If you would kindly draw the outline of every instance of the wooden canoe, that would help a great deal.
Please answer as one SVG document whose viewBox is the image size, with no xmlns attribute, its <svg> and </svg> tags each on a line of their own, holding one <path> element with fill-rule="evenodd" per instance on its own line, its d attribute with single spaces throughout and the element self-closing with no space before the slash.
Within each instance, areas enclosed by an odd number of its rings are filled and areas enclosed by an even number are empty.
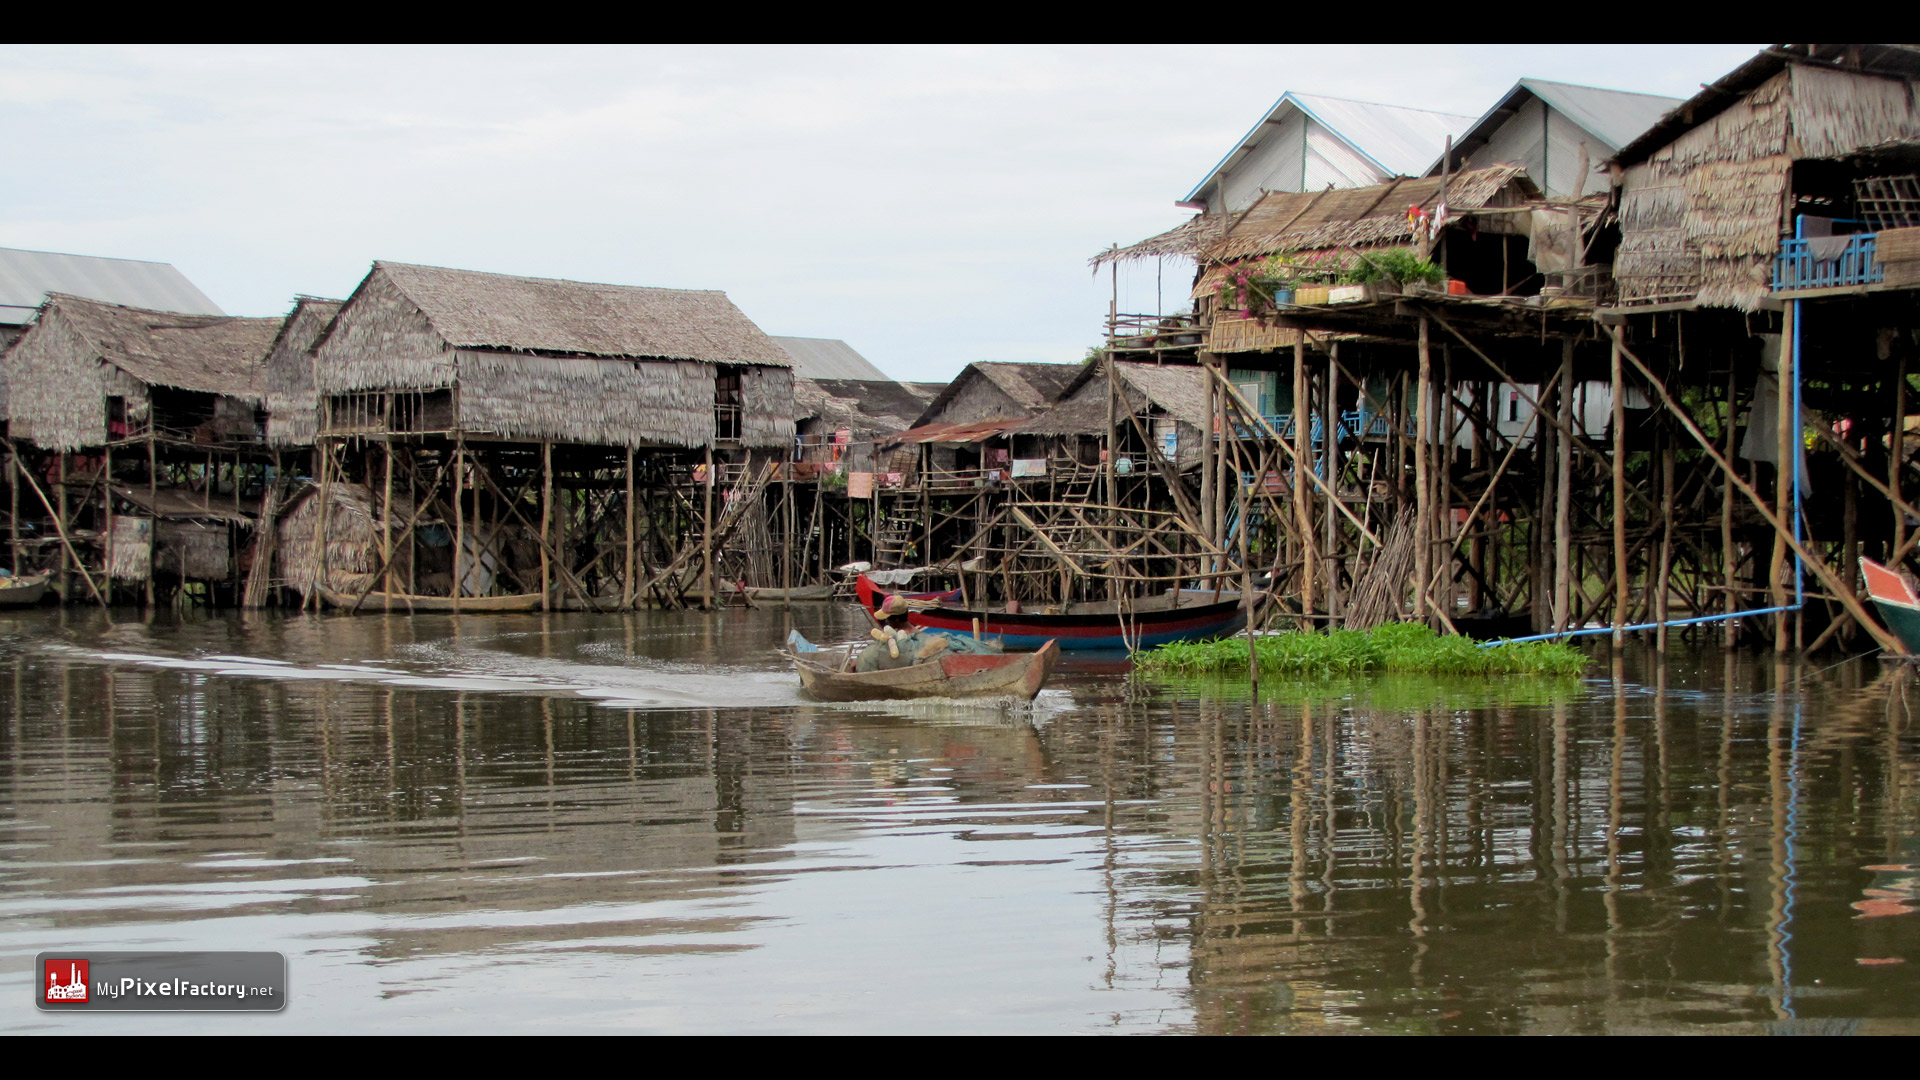
<svg viewBox="0 0 1920 1080">
<path fill-rule="evenodd" d="M 838 671 L 798 654 L 791 654 L 804 690 L 816 700 L 837 702 L 939 698 L 976 698 L 1009 697 L 1031 702 L 1059 661 L 1059 647 L 1051 641 L 1037 651 L 1025 654 L 949 655 L 935 661 L 889 670 L 864 673 Z"/>
<path fill-rule="evenodd" d="M 31 606 L 40 602 L 49 589 L 49 574 L 43 572 L 36 575 L 27 575 L 17 578 L 0 579 L 0 607 L 18 607 Z"/>
<path fill-rule="evenodd" d="M 1920 654 L 1920 599 L 1900 574 L 1863 556 L 1859 561 L 1868 591 L 1888 629 L 1905 645 L 1909 653 Z"/>
<path fill-rule="evenodd" d="M 752 599 L 758 602 L 821 602 L 834 600 L 835 587 L 831 585 L 814 585 L 783 589 L 776 587 L 748 587 L 745 592 Z"/>
<path fill-rule="evenodd" d="M 453 600 L 448 597 L 371 591 L 359 603 L 358 614 L 389 613 L 388 600 L 394 613 L 449 613 L 453 611 Z M 460 598 L 459 609 L 461 613 L 516 612 L 532 611 L 539 607 L 541 596 L 536 593 Z M 329 606 L 343 612 L 353 612 L 356 599 L 355 595 L 320 586 L 321 599 Z"/>
<path fill-rule="evenodd" d="M 1140 599 L 1123 612 L 1110 603 L 1075 604 L 1066 613 L 1020 612 L 952 606 L 951 594 L 935 606 L 912 611 L 907 619 L 914 627 L 966 638 L 975 632 L 1013 652 L 1036 649 L 1050 641 L 1069 652 L 1128 652 L 1174 642 L 1205 641 L 1234 634 L 1246 625 L 1247 610 L 1237 593 L 1188 589 Z M 887 596 L 862 575 L 858 583 L 858 597 L 871 610 L 877 609 Z"/>
</svg>

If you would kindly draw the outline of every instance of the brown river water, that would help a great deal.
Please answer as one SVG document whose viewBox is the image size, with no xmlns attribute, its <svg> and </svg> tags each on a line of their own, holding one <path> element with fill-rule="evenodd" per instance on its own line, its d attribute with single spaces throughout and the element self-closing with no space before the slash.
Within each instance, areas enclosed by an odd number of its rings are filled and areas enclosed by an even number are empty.
<svg viewBox="0 0 1920 1080">
<path fill-rule="evenodd" d="M 1598 662 L 1582 680 L 1286 682 L 1149 682 L 1100 665 L 1060 673 L 1030 710 L 998 705 L 825 706 L 806 702 L 773 650 L 791 626 L 822 642 L 854 637 L 864 618 L 849 605 L 784 613 L 160 619 L 46 609 L 0 616 L 0 1031 L 1599 1033 L 1603 1032 L 1920 1032 L 1920 693 L 1906 668 L 1872 659 L 1776 666 L 1770 655 L 1701 650 Z M 87 949 L 273 949 L 289 958 L 289 1006 L 278 1015 L 44 1014 L 33 1007 L 36 952 Z"/>
</svg>

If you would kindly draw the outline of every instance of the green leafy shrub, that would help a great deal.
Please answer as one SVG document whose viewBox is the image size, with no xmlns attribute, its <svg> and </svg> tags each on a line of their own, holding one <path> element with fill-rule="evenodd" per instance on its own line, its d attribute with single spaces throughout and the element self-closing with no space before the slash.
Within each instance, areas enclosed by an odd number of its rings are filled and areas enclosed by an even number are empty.
<svg viewBox="0 0 1920 1080">
<path fill-rule="evenodd" d="M 1581 674 L 1589 661 L 1579 650 L 1564 642 L 1502 643 L 1484 646 L 1460 635 L 1439 635 L 1422 623 L 1395 623 L 1367 631 L 1336 629 L 1324 633 L 1296 631 L 1257 635 L 1252 646 L 1262 672 L 1311 677 L 1349 676 L 1380 672 L 1409 674 L 1498 676 L 1519 675 L 1570 676 Z M 1245 637 L 1214 641 L 1165 645 L 1136 656 L 1136 666 L 1145 671 L 1187 675 L 1247 671 L 1248 647 Z"/>
</svg>

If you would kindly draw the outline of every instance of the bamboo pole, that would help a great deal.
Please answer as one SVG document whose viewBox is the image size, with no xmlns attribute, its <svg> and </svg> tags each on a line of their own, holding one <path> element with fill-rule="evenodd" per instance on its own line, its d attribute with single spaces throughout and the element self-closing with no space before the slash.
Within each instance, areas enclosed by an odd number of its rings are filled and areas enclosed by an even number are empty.
<svg viewBox="0 0 1920 1080">
<path fill-rule="evenodd" d="M 1773 607 L 1784 608 L 1788 605 L 1786 579 L 1791 504 L 1791 469 L 1795 460 L 1793 439 L 1792 392 L 1788 384 L 1789 353 L 1796 330 L 1797 304 L 1787 303 L 1784 309 L 1780 349 L 1776 361 L 1776 460 L 1774 513 L 1777 520 L 1789 523 L 1777 531 L 1771 557 L 1769 577 Z M 1776 654 L 1785 654 L 1789 647 L 1787 614 L 1783 611 L 1774 615 L 1774 646 Z"/>
<path fill-rule="evenodd" d="M 1721 523 L 1722 563 L 1725 590 L 1723 614 L 1732 615 L 1740 609 L 1736 581 L 1739 560 L 1733 532 L 1734 484 L 1722 483 Z M 1728 370 L 1725 428 L 1725 458 L 1730 461 L 1734 460 L 1736 448 L 1735 439 L 1737 424 L 1737 371 L 1730 362 Z M 1725 643 L 1730 646 L 1739 639 L 1739 619 L 1726 619 Z"/>
<path fill-rule="evenodd" d="M 465 460 L 463 430 L 456 428 L 454 452 L 454 508 L 455 526 L 453 563 L 454 579 L 450 593 L 450 606 L 453 614 L 459 615 L 461 597 L 465 590 L 467 573 L 473 572 L 477 575 L 479 559 L 475 558 L 471 569 L 463 565 L 468 558 L 465 542 Z"/>
<path fill-rule="evenodd" d="M 1625 415 L 1625 387 L 1621 343 L 1616 333 L 1610 353 L 1612 453 L 1611 458 L 1611 499 L 1615 596 L 1612 641 L 1615 651 L 1623 648 L 1629 590 L 1626 537 L 1626 499 L 1625 476 L 1626 442 Z"/>
<path fill-rule="evenodd" d="M 1620 353 L 1641 373 L 1668 411 L 1677 419 L 1688 433 L 1779 535 L 1785 536 L 1794 554 L 1799 555 L 1827 591 L 1840 601 L 1849 614 L 1872 634 L 1884 650 L 1899 655 L 1907 655 L 1908 651 L 1898 638 L 1887 632 L 1869 616 L 1852 589 L 1787 531 L 1782 520 L 1756 490 L 1744 480 L 1673 397 L 1659 378 L 1629 349 L 1620 342 L 1619 328 L 1610 328 Z"/>
<path fill-rule="evenodd" d="M 551 562 L 549 551 L 551 536 L 552 504 L 553 495 L 550 440 L 541 440 L 541 478 L 542 482 L 539 553 L 540 557 L 541 611 L 548 612 L 552 611 Z"/>
<path fill-rule="evenodd" d="M 711 610 L 714 605 L 714 588 L 713 571 L 714 565 L 713 530 L 714 493 L 715 489 L 713 442 L 709 440 L 705 448 L 704 495 L 704 514 L 702 524 L 702 603 L 704 609 Z M 823 551 L 826 544 L 823 536 Z"/>
<path fill-rule="evenodd" d="M 1307 375 L 1304 342 L 1295 342 L 1293 357 L 1293 438 L 1294 446 L 1293 495 L 1301 574 L 1300 594 L 1303 630 L 1311 628 L 1316 606 L 1315 594 L 1316 552 L 1313 537 L 1313 508 L 1309 476 L 1312 466 L 1310 403 L 1310 385 Z"/>
<path fill-rule="evenodd" d="M 149 493 L 148 554 L 149 559 L 145 585 L 145 599 L 147 608 L 152 609 L 155 603 L 155 555 L 157 544 L 156 514 L 152 508 L 157 507 L 157 451 L 151 411 L 149 411 L 147 445 Z"/>
<path fill-rule="evenodd" d="M 69 507 L 68 502 L 68 483 L 70 463 L 70 453 L 63 451 L 59 454 L 58 523 L 62 536 L 66 536 L 66 526 Z M 62 604 L 69 602 L 72 567 L 81 561 L 70 542 L 63 545 L 61 562 L 60 591 Z"/>
<path fill-rule="evenodd" d="M 1328 343 L 1328 356 L 1324 392 L 1323 449 L 1327 465 L 1330 499 L 1337 498 L 1340 483 L 1341 461 L 1338 433 L 1339 428 L 1338 383 L 1340 367 L 1338 359 L 1339 342 Z M 1341 561 L 1338 542 L 1338 524 L 1336 516 L 1330 508 L 1323 518 L 1322 562 L 1326 573 L 1325 592 L 1329 626 L 1335 625 L 1341 614 L 1339 575 Z"/>
<path fill-rule="evenodd" d="M 1214 496 L 1217 444 L 1221 428 L 1218 422 L 1220 408 L 1218 395 L 1211 378 L 1203 379 L 1207 430 L 1202 431 L 1201 500 L 1201 530 L 1215 546 L 1219 546 L 1218 528 L 1214 513 Z M 1202 367 L 1210 370 L 1209 354 L 1200 353 Z"/>
<path fill-rule="evenodd" d="M 1893 423 L 1890 442 L 1890 457 L 1888 469 L 1888 489 L 1897 504 L 1901 499 L 1903 472 L 1906 454 L 1905 445 L 1908 381 L 1907 376 L 1908 349 L 1903 341 L 1896 346 L 1897 358 Z M 1907 525 L 1904 513 L 1895 510 L 1892 550 L 1897 551 L 1905 546 Z"/>
<path fill-rule="evenodd" d="M 10 448 L 8 455 L 9 483 L 9 523 L 10 573 L 17 578 L 20 570 L 19 559 L 19 504 L 18 493 L 21 470 L 17 455 Z M 151 597 L 149 585 L 149 602 Z"/>
<path fill-rule="evenodd" d="M 1433 560 L 1431 508 L 1432 496 L 1430 476 L 1430 442 L 1432 435 L 1432 406 L 1431 393 L 1432 371 L 1429 320 L 1422 314 L 1418 324 L 1417 361 L 1417 401 L 1415 459 L 1416 532 L 1414 616 L 1418 621 L 1427 619 L 1427 583 L 1431 580 Z"/>
<path fill-rule="evenodd" d="M 1670 578 L 1673 566 L 1674 542 L 1674 515 L 1676 507 L 1675 476 L 1675 459 L 1672 441 L 1666 432 L 1662 432 L 1660 450 L 1662 514 L 1662 535 L 1659 554 L 1659 571 L 1648 584 L 1653 591 L 1653 620 L 1659 625 L 1656 634 L 1656 650 L 1663 654 L 1667 651 L 1669 642 Z"/>
<path fill-rule="evenodd" d="M 636 586 L 636 555 L 635 540 L 636 518 L 634 468 L 635 454 L 632 445 L 625 448 L 626 465 L 625 470 L 625 518 L 623 596 L 623 607 L 628 610 L 634 609 L 637 603 Z"/>
<path fill-rule="evenodd" d="M 1553 577 L 1553 625 L 1555 633 L 1563 633 L 1568 629 L 1571 616 L 1571 581 L 1572 567 L 1571 544 L 1572 507 L 1571 494 L 1573 442 L 1567 438 L 1556 439 Z M 1561 369 L 1555 404 L 1562 428 L 1571 430 L 1573 387 L 1573 340 L 1567 337 L 1563 340 Z"/>
<path fill-rule="evenodd" d="M 382 574 L 379 579 L 384 587 L 383 609 L 390 614 L 392 610 L 392 595 L 394 591 L 392 577 L 392 522 L 391 503 L 393 492 L 393 451 L 391 414 L 387 425 L 389 432 L 381 445 L 384 469 L 381 521 Z"/>
</svg>

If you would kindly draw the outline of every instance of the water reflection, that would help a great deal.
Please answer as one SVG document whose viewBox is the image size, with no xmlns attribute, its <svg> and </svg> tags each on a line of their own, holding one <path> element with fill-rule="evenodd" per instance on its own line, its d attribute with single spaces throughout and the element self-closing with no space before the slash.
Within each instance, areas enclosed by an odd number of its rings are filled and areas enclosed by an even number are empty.
<svg viewBox="0 0 1920 1080">
<path fill-rule="evenodd" d="M 220 1029 L 806 1031 L 1424 1031 L 1909 1030 L 1920 996 L 1920 807 L 1916 802 L 1912 675 L 1870 659 L 1818 670 L 1717 651 L 1602 663 L 1585 681 L 1296 683 L 1261 687 L 1070 673 L 1030 711 L 917 704 L 909 711 L 806 704 L 770 651 L 791 624 L 818 641 L 857 635 L 857 612 L 822 608 L 712 615 L 286 618 L 105 625 L 78 613 L 36 612 L 0 618 L 6 675 L 0 885 L 6 1029 L 99 1026 L 103 1018 L 44 1016 L 27 1007 L 33 952 L 67 946 L 272 948 L 289 953 L 293 1002 L 284 1016 L 208 1019 Z M 178 1020 L 124 1015 L 115 1030 L 172 1029 Z"/>
</svg>

